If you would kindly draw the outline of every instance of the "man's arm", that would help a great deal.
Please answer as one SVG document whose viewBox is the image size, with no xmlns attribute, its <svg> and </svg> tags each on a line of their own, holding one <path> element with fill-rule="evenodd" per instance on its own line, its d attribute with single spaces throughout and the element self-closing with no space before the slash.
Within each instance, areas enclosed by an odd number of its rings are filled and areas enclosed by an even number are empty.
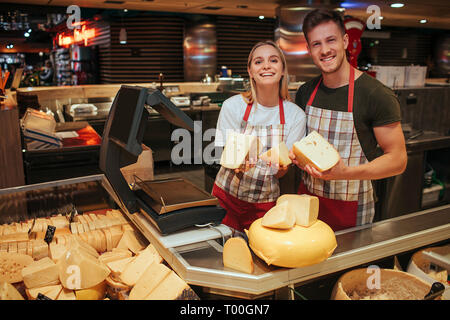
<svg viewBox="0 0 450 320">
<path fill-rule="evenodd" d="M 373 128 L 378 144 L 385 154 L 365 164 L 352 167 L 347 167 L 341 159 L 336 166 L 325 172 L 320 172 L 311 166 L 307 165 L 302 169 L 306 171 L 315 178 L 326 180 L 375 180 L 397 175 L 403 173 L 406 167 L 407 161 L 406 147 L 403 133 L 400 121 L 390 124 Z M 298 165 L 292 152 L 290 155 L 294 163 Z"/>
</svg>

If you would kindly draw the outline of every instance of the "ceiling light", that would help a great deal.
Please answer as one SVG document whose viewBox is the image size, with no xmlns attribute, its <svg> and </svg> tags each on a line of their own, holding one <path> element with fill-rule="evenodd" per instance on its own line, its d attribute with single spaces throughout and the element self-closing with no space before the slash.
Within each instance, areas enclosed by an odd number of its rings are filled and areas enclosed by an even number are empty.
<svg viewBox="0 0 450 320">
<path fill-rule="evenodd" d="M 25 32 L 24 35 L 24 37 L 28 38 L 30 35 L 28 32 Z"/>
<path fill-rule="evenodd" d="M 380 16 L 379 19 L 382 20 L 385 18 L 382 16 Z"/>
<path fill-rule="evenodd" d="M 258 18 L 262 20 L 262 19 L 266 18 L 262 15 L 261 14 Z"/>
<path fill-rule="evenodd" d="M 423 24 L 428 22 L 427 21 L 426 19 L 425 19 L 421 19 L 419 22 Z"/>
<path fill-rule="evenodd" d="M 394 3 L 390 5 L 392 8 L 401 8 L 405 5 L 402 3 Z"/>
<path fill-rule="evenodd" d="M 128 9 L 124 9 L 123 12 L 126 12 L 124 13 L 128 12 Z"/>
</svg>

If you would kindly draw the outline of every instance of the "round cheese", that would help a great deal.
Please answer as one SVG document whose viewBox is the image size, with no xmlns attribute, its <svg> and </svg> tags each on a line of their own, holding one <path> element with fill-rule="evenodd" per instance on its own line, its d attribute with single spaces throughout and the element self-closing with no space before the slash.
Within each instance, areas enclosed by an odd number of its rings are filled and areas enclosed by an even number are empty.
<svg viewBox="0 0 450 320">
<path fill-rule="evenodd" d="M 331 256 L 337 246 L 335 235 L 332 229 L 325 223 L 319 220 L 308 228 L 296 225 L 292 228 L 287 230 L 262 227 L 261 218 L 254 221 L 247 232 L 250 247 L 256 255 L 262 259 L 269 265 L 292 268 L 302 267 L 319 263 Z"/>
</svg>

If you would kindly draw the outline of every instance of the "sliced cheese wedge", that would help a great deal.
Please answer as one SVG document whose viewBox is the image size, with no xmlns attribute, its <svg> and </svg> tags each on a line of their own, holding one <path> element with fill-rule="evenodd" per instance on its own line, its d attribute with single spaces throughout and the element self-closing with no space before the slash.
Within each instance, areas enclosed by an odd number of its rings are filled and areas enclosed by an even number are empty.
<svg viewBox="0 0 450 320">
<path fill-rule="evenodd" d="M 295 225 L 296 221 L 296 217 L 293 210 L 290 210 L 289 203 L 286 201 L 278 204 L 270 209 L 263 217 L 261 223 L 265 227 L 275 228 L 282 229 L 290 229 Z"/>
<path fill-rule="evenodd" d="M 179 277 L 175 272 L 171 271 L 167 277 L 144 299 L 147 300 L 198 300 L 199 298 L 186 282 Z"/>
<path fill-rule="evenodd" d="M 52 285 L 59 284 L 59 274 L 57 265 L 50 258 L 46 257 L 38 261 L 34 261 L 33 263 L 22 269 L 22 274 L 24 283 L 27 288 L 32 289 L 30 288 L 42 287 Z"/>
<path fill-rule="evenodd" d="M 94 286 L 93 287 L 75 291 L 76 300 L 103 300 L 105 296 L 106 292 L 106 281 L 102 281 L 102 282 Z"/>
<path fill-rule="evenodd" d="M 76 297 L 74 291 L 69 289 L 63 288 L 62 289 L 59 295 L 56 300 L 76 300 Z"/>
<path fill-rule="evenodd" d="M 26 293 L 28 298 L 31 300 L 36 300 L 39 294 L 40 293 L 53 300 L 56 300 L 62 290 L 62 286 L 59 284 L 55 285 L 40 287 L 30 289 L 26 289 Z"/>
<path fill-rule="evenodd" d="M 340 156 L 336 149 L 324 138 L 320 134 L 315 131 L 313 131 L 299 141 L 294 143 L 293 147 L 293 151 L 300 166 L 304 166 L 307 164 L 311 165 L 321 172 L 328 170 L 337 164 L 340 158 Z"/>
<path fill-rule="evenodd" d="M 14 286 L 7 282 L 1 282 L 0 280 L 0 300 L 24 300 L 24 298 Z"/>
<path fill-rule="evenodd" d="M 289 210 L 295 217 L 295 224 L 304 227 L 309 227 L 315 223 L 318 219 L 319 209 L 319 201 L 318 197 L 308 195 L 286 194 L 281 196 L 277 199 L 276 206 L 286 203 Z"/>
<path fill-rule="evenodd" d="M 143 243 L 138 238 L 135 232 L 130 230 L 126 230 L 123 234 L 123 235 L 117 246 L 117 248 L 126 249 L 136 254 L 145 247 Z"/>
<path fill-rule="evenodd" d="M 152 292 L 172 271 L 163 264 L 159 263 L 152 263 L 146 270 L 140 278 L 136 284 L 131 290 L 129 296 L 129 300 L 142 300 Z"/>
<path fill-rule="evenodd" d="M 254 265 L 251 253 L 249 248 L 246 242 L 243 238 L 238 237 L 234 237 L 227 240 L 223 248 L 223 263 L 225 267 L 247 273 L 251 274 L 254 270 Z"/>
<path fill-rule="evenodd" d="M 244 165 L 246 159 L 256 159 L 259 153 L 259 141 L 258 137 L 234 132 L 229 132 L 227 139 L 226 144 L 222 153 L 220 163 L 224 167 L 230 169 L 235 169 L 239 168 Z"/>
<path fill-rule="evenodd" d="M 264 153 L 259 156 L 259 158 L 265 161 L 273 164 L 277 164 L 281 166 L 285 166 L 289 165 L 293 162 L 292 161 L 289 156 L 289 151 L 285 143 L 282 140 L 282 142 L 268 150 Z"/>
<path fill-rule="evenodd" d="M 149 249 L 145 249 L 138 254 L 133 261 L 127 264 L 124 270 L 120 276 L 121 281 L 125 284 L 130 286 L 134 286 L 147 268 L 149 266 L 156 261 L 160 261 L 160 257 L 156 255 L 153 251 Z"/>
</svg>

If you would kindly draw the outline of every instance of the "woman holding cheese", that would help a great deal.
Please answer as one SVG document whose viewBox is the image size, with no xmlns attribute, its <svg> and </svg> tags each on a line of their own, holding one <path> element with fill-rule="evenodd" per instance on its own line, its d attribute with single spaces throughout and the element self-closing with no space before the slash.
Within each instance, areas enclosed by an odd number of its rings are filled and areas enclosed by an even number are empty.
<svg viewBox="0 0 450 320">
<path fill-rule="evenodd" d="M 247 67 L 251 88 L 248 92 L 230 97 L 223 103 L 217 125 L 215 146 L 224 147 L 230 132 L 234 132 L 258 137 L 260 144 L 260 151 L 264 152 L 284 142 L 290 150 L 294 142 L 302 138 L 305 134 L 306 123 L 305 114 L 298 106 L 290 101 L 288 90 L 288 75 L 285 57 L 277 45 L 273 41 L 258 42 L 252 49 L 249 55 Z M 220 203 L 227 211 L 223 223 L 236 230 L 241 231 L 248 229 L 253 221 L 263 216 L 275 203 L 280 194 L 278 179 L 287 173 L 288 166 L 273 164 L 256 157 L 250 161 L 250 165 L 245 164 L 239 169 L 230 169 L 222 166 L 217 175 L 213 189 L 212 194 L 218 198 Z"/>
</svg>

